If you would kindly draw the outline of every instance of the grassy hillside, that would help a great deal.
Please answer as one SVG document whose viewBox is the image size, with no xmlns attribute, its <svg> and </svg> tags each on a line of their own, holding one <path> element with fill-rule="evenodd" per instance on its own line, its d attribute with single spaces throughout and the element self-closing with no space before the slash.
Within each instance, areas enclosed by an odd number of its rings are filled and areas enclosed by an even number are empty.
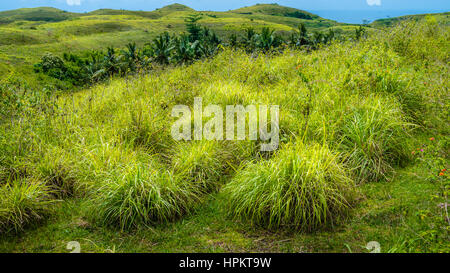
<svg viewBox="0 0 450 273">
<path fill-rule="evenodd" d="M 36 78 L 32 71 L 32 66 L 37 63 L 44 53 L 49 52 L 61 55 L 63 51 L 81 52 L 87 50 L 104 49 L 109 46 L 120 48 L 131 42 L 135 42 L 140 46 L 151 41 L 159 34 L 165 31 L 172 33 L 181 33 L 186 31 L 184 19 L 191 14 L 199 14 L 203 16 L 199 23 L 210 28 L 224 39 L 234 32 L 243 35 L 243 30 L 248 27 L 254 27 L 257 31 L 264 27 L 269 27 L 286 36 L 301 23 L 305 24 L 311 32 L 318 30 L 325 31 L 332 26 L 338 33 L 353 32 L 354 28 L 340 28 L 336 26 L 346 26 L 333 21 L 320 18 L 299 10 L 275 5 L 259 5 L 245 9 L 255 10 L 250 15 L 236 11 L 226 12 L 200 12 L 179 4 L 175 4 L 153 11 L 99 10 L 88 13 L 69 13 L 52 8 L 21 9 L 12 11 L 0 12 L 0 36 L 4 37 L 0 42 L 0 79 L 17 75 L 25 76 L 30 86 L 42 88 L 42 79 Z M 299 19 L 296 13 L 311 16 L 306 19 Z"/>
<path fill-rule="evenodd" d="M 359 41 L 336 42 L 315 51 L 289 50 L 276 54 L 249 54 L 241 50 L 226 49 L 214 58 L 186 65 L 154 70 L 150 74 L 114 79 L 80 92 L 56 96 L 40 91 L 20 100 L 23 110 L 0 125 L 0 248 L 0 252 L 64 252 L 68 241 L 79 241 L 83 252 L 369 252 L 365 247 L 369 241 L 379 241 L 382 252 L 449 252 L 449 226 L 444 204 L 448 203 L 449 132 L 448 115 L 449 29 L 430 20 L 419 24 L 410 23 L 372 35 Z M 276 153 L 259 152 L 260 141 L 175 141 L 170 137 L 171 124 L 175 121 L 170 110 L 180 104 L 192 107 L 195 97 L 203 97 L 203 105 L 271 104 L 280 106 L 280 147 Z"/>
<path fill-rule="evenodd" d="M 380 242 L 382 252 L 450 252 L 450 225 L 447 208 L 449 188 L 449 99 L 450 28 L 447 14 L 396 19 L 400 25 L 390 26 L 394 21 L 379 21 L 365 27 L 334 22 L 303 11 L 276 5 L 258 5 L 227 12 L 195 11 L 186 6 L 175 4 L 153 11 L 102 10 L 82 14 L 68 13 L 48 7 L 0 12 L 0 78 L 0 252 L 65 252 L 68 241 L 79 241 L 84 252 L 368 252 L 367 242 Z M 203 105 L 279 105 L 279 148 L 273 152 L 261 152 L 262 141 L 245 140 L 175 141 L 170 132 L 175 120 L 171 112 L 176 105 L 187 105 L 191 110 L 197 97 L 202 97 Z M 54 89 L 86 74 L 84 85 L 71 85 L 62 91 Z M 228 42 L 223 43 L 199 26 L 206 26 Z M 198 22 L 187 25 L 185 19 L 194 14 L 202 17 Z M 189 36 L 158 35 L 166 31 L 171 35 L 186 32 L 189 26 Z M 282 42 L 278 34 L 287 37 L 296 29 L 289 42 Z M 195 122 L 191 116 L 181 122 L 190 127 Z M 296 28 L 302 22 L 309 32 Z M 252 26 L 256 32 L 243 31 Z M 223 120 L 217 126 L 227 127 Z M 211 121 L 205 114 L 203 122 Z"/>
<path fill-rule="evenodd" d="M 32 21 L 37 22 L 41 21 L 48 22 L 57 22 L 80 16 L 79 14 L 71 13 L 54 8 L 48 7 L 41 7 L 39 8 L 25 8 L 14 10 L 8 11 L 4 11 L 0 12 L 0 24 L 4 24 L 17 21 Z"/>
<path fill-rule="evenodd" d="M 446 12 L 444 13 L 422 14 L 414 15 L 410 15 L 391 18 L 382 19 L 376 20 L 370 24 L 375 27 L 389 27 L 399 23 L 403 21 L 409 21 L 407 20 L 418 21 L 423 20 L 424 18 L 428 16 L 432 16 L 439 22 L 441 22 L 445 24 L 450 24 L 450 12 Z"/>
<path fill-rule="evenodd" d="M 305 19 L 310 20 L 319 19 L 320 17 L 311 13 L 293 8 L 286 7 L 275 4 L 259 4 L 249 7 L 245 7 L 231 11 L 235 13 L 251 15 L 255 14 L 259 14 L 275 16 L 290 17 L 301 19 Z"/>
</svg>

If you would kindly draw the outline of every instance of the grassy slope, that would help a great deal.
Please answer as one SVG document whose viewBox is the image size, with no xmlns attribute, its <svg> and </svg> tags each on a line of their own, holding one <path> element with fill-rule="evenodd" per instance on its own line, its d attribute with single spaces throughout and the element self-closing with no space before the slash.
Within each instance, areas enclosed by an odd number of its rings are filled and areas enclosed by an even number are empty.
<svg viewBox="0 0 450 273">
<path fill-rule="evenodd" d="M 411 20 L 418 21 L 424 18 L 428 15 L 431 15 L 436 18 L 436 20 L 440 22 L 444 22 L 449 25 L 450 12 L 446 12 L 442 13 L 426 14 L 411 15 L 382 19 L 376 20 L 370 24 L 373 26 L 378 28 L 381 27 L 389 27 L 394 25 L 399 22 L 407 20 Z"/>
<path fill-rule="evenodd" d="M 322 141 L 320 130 L 325 117 L 331 123 L 330 127 L 338 126 L 341 115 L 362 104 L 374 102 L 366 96 L 373 96 L 387 103 L 391 95 L 382 93 L 384 87 L 391 91 L 392 83 L 399 82 L 398 91 L 419 92 L 425 96 L 427 108 L 442 107 L 436 112 L 423 113 L 429 128 L 411 138 L 413 147 L 423 147 L 426 153 L 404 169 L 396 169 L 395 175 L 385 182 L 372 182 L 359 187 L 363 197 L 353 212 L 352 218 L 331 230 L 320 230 L 312 234 L 281 231 L 273 232 L 257 228 L 249 228 L 248 223 L 226 218 L 226 196 L 221 192 L 207 195 L 192 214 L 172 223 L 153 226 L 128 233 L 100 227 L 88 219 L 92 207 L 91 198 L 69 198 L 54 207 L 55 212 L 47 222 L 30 228 L 17 236 L 3 236 L 0 241 L 0 251 L 31 252 L 64 252 L 68 241 L 80 241 L 83 252 L 227 252 L 231 251 L 330 252 L 366 252 L 365 245 L 370 241 L 381 242 L 381 252 L 448 252 L 450 248 L 448 226 L 444 223 L 438 205 L 443 202 L 440 196 L 443 180 L 436 179 L 437 168 L 426 155 L 435 149 L 428 138 L 433 135 L 437 143 L 448 143 L 448 125 L 445 120 L 448 74 L 448 64 L 441 62 L 448 57 L 448 52 L 442 43 L 448 35 L 448 31 L 436 35 L 441 41 L 436 43 L 422 36 L 414 40 L 406 55 L 398 54 L 391 48 L 384 48 L 387 38 L 393 48 L 402 44 L 403 37 L 380 35 L 384 37 L 357 44 L 336 45 L 308 54 L 293 51 L 276 57 L 264 56 L 255 59 L 240 53 L 226 51 L 214 59 L 187 67 L 177 67 L 145 77 L 125 80 L 120 79 L 71 96 L 65 96 L 57 100 L 61 114 L 48 117 L 43 113 L 37 113 L 21 122 L 35 128 L 41 142 L 38 149 L 48 157 L 68 157 L 69 161 L 60 161 L 75 174 L 88 178 L 87 183 L 94 187 L 102 185 L 104 177 L 118 166 L 133 166 L 146 158 L 147 150 L 117 141 L 117 134 L 122 132 L 132 124 L 128 111 L 151 108 L 153 113 L 166 104 L 170 106 L 179 103 L 191 104 L 194 96 L 201 95 L 205 101 L 225 104 L 267 102 L 279 104 L 282 110 L 281 119 L 282 129 L 298 134 L 299 108 L 307 91 L 299 79 L 295 68 L 300 64 L 313 79 L 318 91 L 315 111 L 311 121 L 311 141 Z M 387 85 L 378 86 L 373 82 L 375 73 L 382 83 L 391 82 Z M 416 58 L 423 58 L 434 65 L 424 66 Z M 42 156 L 30 154 L 26 162 L 34 162 L 33 156 Z M 93 175 L 89 168 L 94 168 L 97 174 Z M 429 41 L 423 48 L 423 41 Z M 48 167 L 53 163 L 45 161 Z"/>
<path fill-rule="evenodd" d="M 62 149 L 69 154 L 59 152 L 58 156 L 74 157 L 75 163 L 66 162 L 76 173 L 85 167 L 78 156 L 99 156 L 98 146 L 116 143 L 110 132 L 118 132 L 124 128 L 107 127 L 111 118 L 122 118 L 128 123 L 128 105 L 150 105 L 157 108 L 163 102 L 175 103 L 174 99 L 190 101 L 197 91 L 209 100 L 223 103 L 250 102 L 272 99 L 283 107 L 282 125 L 295 130 L 296 97 L 300 100 L 305 89 L 298 80 L 295 68 L 299 63 L 318 79 L 330 78 L 329 82 L 318 81 L 324 103 L 320 111 L 330 113 L 327 104 L 346 109 L 346 104 L 359 104 L 365 94 L 354 97 L 342 94 L 346 88 L 370 88 L 370 74 L 375 73 L 388 82 L 392 77 L 408 84 L 408 89 L 423 91 L 429 105 L 441 105 L 448 96 L 448 64 L 440 62 L 427 66 L 411 63 L 408 57 L 398 55 L 389 50 L 385 52 L 380 44 L 358 45 L 348 44 L 341 47 L 336 46 L 307 55 L 301 52 L 290 52 L 278 57 L 261 57 L 255 60 L 230 52 L 223 53 L 214 60 L 187 67 L 179 67 L 144 78 L 114 81 L 57 101 L 63 115 L 50 118 L 41 113 L 26 121 L 44 143 L 42 149 L 46 156 L 53 156 L 51 148 Z M 275 232 L 249 227 L 247 223 L 229 219 L 223 209 L 227 196 L 219 192 L 207 196 L 193 214 L 173 223 L 156 226 L 126 233 L 97 226 L 88 219 L 87 214 L 92 208 L 90 198 L 70 198 L 53 207 L 54 212 L 47 222 L 30 227 L 18 236 L 0 236 L 0 252 L 64 252 L 68 241 L 80 241 L 83 252 L 227 252 L 231 251 L 330 252 L 368 251 L 363 247 L 370 241 L 379 241 L 383 252 L 399 252 L 450 251 L 448 227 L 443 230 L 437 225 L 441 220 L 438 205 L 442 200 L 436 197 L 441 190 L 441 184 L 434 179 L 436 171 L 418 161 L 404 169 L 398 169 L 393 178 L 385 182 L 366 184 L 360 187 L 364 197 L 354 211 L 351 220 L 333 230 L 324 230 L 311 234 L 284 232 Z M 22 63 L 31 64 L 46 50 L 60 53 L 62 47 L 74 50 L 82 50 L 103 47 L 109 43 L 118 46 L 134 40 L 142 43 L 171 24 L 170 31 L 183 31 L 183 17 L 192 11 L 178 11 L 152 20 L 136 14 L 110 15 L 118 11 L 97 11 L 108 15 L 92 14 L 57 23 L 21 21 L 4 25 L 2 31 L 20 31 L 36 34 L 37 41 L 25 46 L 5 45 L 0 47 L 0 57 L 12 62 L 2 68 L 8 69 L 11 64 L 18 67 L 18 75 L 32 72 Z M 203 12 L 211 15 L 202 20 L 219 29 L 237 30 L 239 24 L 270 24 L 276 27 L 288 28 L 298 19 L 262 14 L 230 14 L 215 12 Z M 419 135 L 413 141 L 416 148 L 429 143 L 428 137 L 435 136 L 437 141 L 444 143 L 448 125 L 444 123 Z M 138 160 L 146 151 L 121 147 L 116 150 L 123 153 L 122 163 L 133 164 L 128 157 Z M 420 56 L 448 55 L 448 48 L 434 48 L 426 46 Z M 107 32 L 109 22 L 132 27 L 121 32 Z M 78 142 L 72 135 L 80 135 L 83 141 Z M 66 32 L 71 32 L 74 36 L 66 37 Z M 147 92 L 149 86 L 153 86 L 152 93 Z M 51 135 L 66 136 L 52 139 Z M 27 164 L 36 164 L 30 159 Z M 247 16 L 253 16 L 253 22 Z"/>
<path fill-rule="evenodd" d="M 185 6 L 174 4 L 151 12 L 116 10 L 99 10 L 84 14 L 69 13 L 51 8 L 22 9 L 12 11 L 0 12 L 0 20 L 4 20 L 0 27 L 0 74 L 0 79 L 13 73 L 26 75 L 28 82 L 33 86 L 39 86 L 39 79 L 32 73 L 32 65 L 36 63 L 45 52 L 51 52 L 57 54 L 67 50 L 74 51 L 81 51 L 95 49 L 103 49 L 108 46 L 121 47 L 130 42 L 136 42 L 139 46 L 149 42 L 157 35 L 165 31 L 179 33 L 185 31 L 184 18 L 193 13 L 200 13 L 204 15 L 200 23 L 211 28 L 224 38 L 228 36 L 230 31 L 235 32 L 241 32 L 244 27 L 251 26 L 256 28 L 269 27 L 286 33 L 297 27 L 301 21 L 311 30 L 323 30 L 329 27 L 343 25 L 333 21 L 316 17 L 312 20 L 307 20 L 276 15 L 271 12 L 256 12 L 252 15 L 233 12 L 197 12 Z M 276 6 L 278 10 L 293 12 L 293 9 Z M 273 5 L 265 5 L 267 10 Z"/>
</svg>

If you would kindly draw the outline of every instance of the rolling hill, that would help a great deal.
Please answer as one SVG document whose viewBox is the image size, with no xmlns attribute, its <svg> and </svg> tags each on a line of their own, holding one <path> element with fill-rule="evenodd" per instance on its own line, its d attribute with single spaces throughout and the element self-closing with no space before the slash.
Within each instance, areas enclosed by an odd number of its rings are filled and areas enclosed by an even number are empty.
<svg viewBox="0 0 450 273">
<path fill-rule="evenodd" d="M 71 13 L 54 8 L 48 7 L 42 7 L 38 8 L 24 8 L 15 10 L 7 11 L 0 12 L 0 24 L 4 24 L 17 21 L 32 21 L 57 22 L 67 20 L 79 16 L 79 14 Z"/>
<path fill-rule="evenodd" d="M 79 51 L 103 49 L 108 46 L 121 47 L 130 42 L 135 42 L 140 46 L 151 41 L 157 35 L 165 31 L 172 33 L 181 33 L 185 31 L 185 24 L 184 19 L 191 14 L 200 14 L 202 18 L 199 23 L 215 31 L 222 39 L 226 39 L 231 33 L 241 33 L 245 27 L 252 27 L 258 30 L 264 27 L 269 27 L 286 36 L 301 23 L 305 24 L 310 31 L 325 31 L 332 26 L 339 32 L 349 26 L 311 14 L 301 10 L 275 5 L 259 5 L 226 12 L 204 11 L 196 11 L 189 7 L 178 4 L 174 4 L 152 11 L 136 11 L 105 9 L 98 10 L 87 13 L 71 13 L 53 8 L 31 8 L 0 12 L 0 36 L 4 38 L 0 42 L 0 75 L 0 79 L 13 74 L 25 75 L 31 79 L 26 80 L 33 86 L 40 86 L 40 80 L 35 78 L 32 72 L 33 66 L 46 51 L 60 55 L 65 51 L 75 52 Z M 348 30 L 353 31 L 354 27 Z"/>
<path fill-rule="evenodd" d="M 259 4 L 249 7 L 244 7 L 231 12 L 242 14 L 252 15 L 253 14 L 259 14 L 275 16 L 290 17 L 309 20 L 320 19 L 320 17 L 311 13 L 293 8 L 281 6 L 277 4 Z"/>
<path fill-rule="evenodd" d="M 417 21 L 425 18 L 426 16 L 431 15 L 436 18 L 437 21 L 448 25 L 450 22 L 450 12 L 444 12 L 444 13 L 422 14 L 413 15 L 409 15 L 391 18 L 380 19 L 375 21 L 371 23 L 372 26 L 377 27 L 389 27 L 394 25 L 399 22 L 407 20 L 413 20 Z"/>
<path fill-rule="evenodd" d="M 287 36 L 302 23 L 307 27 L 310 33 L 317 31 L 325 32 L 332 28 L 337 35 L 353 34 L 357 26 L 326 19 L 302 10 L 273 4 L 260 4 L 226 12 L 208 11 L 196 11 L 189 7 L 179 4 L 173 4 L 153 11 L 136 11 L 105 9 L 98 10 L 87 13 L 73 13 L 53 8 L 44 7 L 38 8 L 29 8 L 0 12 L 0 76 L 0 80 L 11 75 L 19 75 L 26 77 L 31 86 L 41 87 L 41 81 L 32 72 L 33 66 L 41 57 L 44 53 L 49 52 L 60 55 L 65 51 L 75 52 L 104 49 L 109 46 L 120 48 L 130 42 L 135 42 L 139 47 L 149 42 L 157 35 L 165 31 L 178 34 L 186 31 L 184 19 L 191 14 L 200 14 L 202 18 L 199 23 L 215 31 L 221 38 L 226 40 L 232 33 L 241 34 L 246 27 L 253 27 L 258 31 L 265 27 L 272 28 L 282 35 Z M 376 21 L 370 27 L 376 28 L 391 25 L 396 21 L 405 19 L 410 17 L 402 17 Z M 442 20 L 448 20 L 448 13 L 437 16 Z"/>
</svg>

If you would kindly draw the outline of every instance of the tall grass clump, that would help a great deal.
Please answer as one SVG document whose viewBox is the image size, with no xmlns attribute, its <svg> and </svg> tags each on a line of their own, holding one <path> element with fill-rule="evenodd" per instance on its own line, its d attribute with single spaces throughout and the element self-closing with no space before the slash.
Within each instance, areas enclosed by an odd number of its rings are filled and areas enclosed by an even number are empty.
<svg viewBox="0 0 450 273">
<path fill-rule="evenodd" d="M 357 180 L 361 182 L 375 181 L 386 178 L 389 173 L 392 172 L 394 166 L 401 166 L 408 162 L 409 158 L 409 145 L 408 140 L 410 137 L 409 132 L 412 125 L 406 121 L 398 106 L 387 98 L 379 99 L 375 97 L 370 97 L 360 105 L 352 108 L 344 118 L 344 122 L 340 131 L 340 138 L 341 148 L 347 153 L 346 160 L 347 165 L 353 169 Z"/>
<path fill-rule="evenodd" d="M 216 141 L 193 141 L 195 142 L 181 143 L 177 144 L 172 160 L 173 167 L 176 173 L 182 176 L 187 180 L 208 192 L 215 190 L 217 190 L 220 185 L 221 179 L 228 166 L 228 160 L 231 158 L 221 145 Z"/>
<path fill-rule="evenodd" d="M 178 176 L 172 172 L 154 164 L 137 164 L 127 169 L 121 170 L 118 174 L 113 176 L 105 181 L 95 194 L 92 210 L 92 215 L 103 225 L 118 227 L 122 230 L 128 230 L 143 225 L 150 225 L 156 223 L 163 223 L 171 221 L 191 211 L 200 200 L 202 192 L 199 188 Z"/>
<path fill-rule="evenodd" d="M 144 110 L 142 105 L 136 105 L 136 107 L 130 110 L 130 118 L 126 120 L 125 128 L 119 128 L 122 132 L 122 140 L 126 143 L 131 143 L 135 148 L 139 147 L 144 149 L 151 153 L 160 153 L 165 151 L 170 145 L 171 136 L 169 131 L 170 129 L 166 116 L 167 114 L 161 109 L 149 108 L 148 110 Z M 124 114 L 120 113 L 119 115 Z"/>
<path fill-rule="evenodd" d="M 410 61 L 422 62 L 439 61 L 439 62 L 448 63 L 450 56 L 449 51 L 450 47 L 448 41 L 450 34 L 449 28 L 443 24 L 441 24 L 432 16 L 427 16 L 424 20 L 418 21 L 408 20 L 400 23 L 389 31 L 388 33 L 382 33 L 379 39 L 384 42 L 387 42 L 396 52 L 405 57 Z"/>
<path fill-rule="evenodd" d="M 254 224 L 270 228 L 279 228 L 283 227 L 311 231 L 324 225 L 334 223 L 347 214 L 348 210 L 356 197 L 356 192 L 353 182 L 348 176 L 344 167 L 337 159 L 337 155 L 332 153 L 327 147 L 316 144 L 308 145 L 299 142 L 288 145 L 270 160 L 252 164 L 239 171 L 229 184 L 225 186 L 224 191 L 227 195 L 229 208 L 231 215 L 237 218 L 247 219 Z"/>
<path fill-rule="evenodd" d="M 27 225 L 41 220 L 49 213 L 50 205 L 53 202 L 50 197 L 50 189 L 43 183 L 27 180 L 11 180 L 0 187 L 0 232 L 3 233 L 20 231 Z"/>
<path fill-rule="evenodd" d="M 75 195 L 78 186 L 76 182 L 77 182 L 71 161 L 66 152 L 56 148 L 47 148 L 47 152 L 39 158 L 38 162 L 35 163 L 32 170 L 33 176 L 41 181 L 45 182 L 52 191 L 52 193 L 55 197 L 60 198 L 71 197 Z"/>
</svg>

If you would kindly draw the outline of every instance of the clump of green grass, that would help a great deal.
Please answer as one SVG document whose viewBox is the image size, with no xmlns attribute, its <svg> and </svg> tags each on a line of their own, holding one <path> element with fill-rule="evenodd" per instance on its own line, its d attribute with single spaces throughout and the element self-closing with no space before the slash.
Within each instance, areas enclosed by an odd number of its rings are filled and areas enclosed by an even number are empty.
<svg viewBox="0 0 450 273">
<path fill-rule="evenodd" d="M 409 151 L 409 134 L 412 124 L 406 122 L 404 117 L 398 106 L 387 98 L 381 99 L 370 97 L 359 106 L 352 109 L 348 115 L 344 118 L 344 123 L 340 132 L 341 140 L 341 148 L 347 152 L 346 162 L 354 171 L 357 180 L 362 182 L 375 181 L 386 178 L 388 174 L 392 172 L 394 166 L 401 166 L 406 164 L 410 160 Z"/>
<path fill-rule="evenodd" d="M 126 121 L 127 123 L 122 131 L 122 140 L 127 143 L 131 143 L 135 147 L 139 147 L 144 149 L 151 153 L 160 153 L 165 151 L 170 145 L 171 136 L 169 131 L 170 127 L 167 121 L 166 114 L 162 109 L 151 109 L 156 112 L 146 113 L 142 106 L 137 106 L 136 109 L 130 110 L 130 118 Z"/>
<path fill-rule="evenodd" d="M 206 190 L 208 192 L 215 190 L 217 190 L 220 185 L 221 177 L 224 173 L 227 167 L 227 161 L 229 160 L 229 156 L 226 151 L 224 151 L 219 143 L 215 141 L 195 141 L 197 142 L 178 143 L 172 160 L 173 167 L 176 173 L 182 175 L 186 179 Z"/>
<path fill-rule="evenodd" d="M 123 230 L 131 229 L 143 225 L 169 222 L 191 211 L 200 200 L 202 193 L 200 188 L 170 171 L 157 164 L 138 164 L 126 170 L 125 169 L 118 175 L 106 180 L 95 194 L 92 211 L 92 215 L 98 220 L 100 224 L 118 227 Z"/>
<path fill-rule="evenodd" d="M 23 229 L 26 225 L 43 219 L 50 209 L 49 205 L 53 202 L 50 197 L 50 189 L 43 183 L 27 180 L 13 180 L 0 187 L 0 232 L 17 232 Z"/>
<path fill-rule="evenodd" d="M 249 165 L 237 173 L 231 182 L 225 186 L 224 190 L 228 196 L 230 213 L 235 217 L 249 220 L 254 224 L 270 228 L 278 228 L 283 227 L 311 231 L 324 225 L 334 223 L 346 214 L 354 201 L 356 190 L 343 165 L 338 162 L 337 155 L 332 153 L 327 147 L 316 144 L 308 145 L 298 142 L 294 144 L 289 144 L 272 159 Z"/>
<path fill-rule="evenodd" d="M 70 197 L 75 195 L 77 188 L 76 178 L 71 166 L 70 159 L 65 153 L 65 152 L 55 148 L 49 148 L 48 152 L 43 155 L 34 166 L 33 171 L 33 176 L 46 183 L 55 197 L 60 198 Z"/>
</svg>

